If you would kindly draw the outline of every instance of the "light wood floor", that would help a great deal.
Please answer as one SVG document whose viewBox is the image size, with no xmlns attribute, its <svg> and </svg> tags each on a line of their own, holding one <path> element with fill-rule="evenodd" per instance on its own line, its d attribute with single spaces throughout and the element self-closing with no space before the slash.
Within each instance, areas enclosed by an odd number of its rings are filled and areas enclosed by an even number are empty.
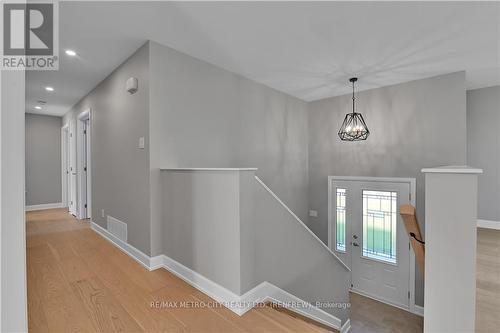
<svg viewBox="0 0 500 333">
<path fill-rule="evenodd" d="M 485 333 L 500 332 L 500 230 L 485 229 L 479 228 L 478 233 L 477 258 L 477 272 L 476 295 L 476 332 Z"/>
<path fill-rule="evenodd" d="M 27 213 L 28 310 L 29 330 L 33 332 L 175 332 L 327 332 L 326 329 L 268 306 L 252 310 L 240 317 L 223 307 L 190 309 L 175 307 L 175 302 L 188 302 L 194 306 L 198 303 L 210 304 L 211 299 L 163 269 L 150 272 L 91 230 L 88 223 L 71 218 L 64 210 L 56 209 Z M 153 302 L 164 302 L 162 307 L 151 306 Z"/>
<path fill-rule="evenodd" d="M 150 272 L 91 230 L 88 222 L 78 221 L 61 209 L 27 213 L 28 304 L 29 330 L 35 332 L 113 332 L 118 331 L 141 332 L 327 332 L 326 328 L 269 307 L 254 309 L 241 317 L 222 307 L 189 309 L 174 307 L 185 300 L 196 306 L 196 301 L 208 304 L 213 300 L 163 269 Z M 500 232 L 479 230 L 478 235 L 478 317 L 484 326 L 478 328 L 478 332 L 500 332 L 499 325 Z M 358 295 L 351 294 L 351 333 L 378 332 L 422 332 L 422 318 Z M 162 307 L 152 306 L 153 302 L 164 302 Z"/>
</svg>

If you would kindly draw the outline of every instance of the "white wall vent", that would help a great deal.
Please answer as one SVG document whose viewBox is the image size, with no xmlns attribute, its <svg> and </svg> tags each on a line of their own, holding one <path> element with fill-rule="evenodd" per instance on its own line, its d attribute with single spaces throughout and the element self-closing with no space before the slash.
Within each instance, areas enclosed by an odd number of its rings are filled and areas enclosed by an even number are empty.
<svg viewBox="0 0 500 333">
<path fill-rule="evenodd" d="M 127 224 L 115 218 L 108 215 L 107 218 L 107 230 L 113 235 L 119 239 L 125 242 L 127 242 Z"/>
</svg>

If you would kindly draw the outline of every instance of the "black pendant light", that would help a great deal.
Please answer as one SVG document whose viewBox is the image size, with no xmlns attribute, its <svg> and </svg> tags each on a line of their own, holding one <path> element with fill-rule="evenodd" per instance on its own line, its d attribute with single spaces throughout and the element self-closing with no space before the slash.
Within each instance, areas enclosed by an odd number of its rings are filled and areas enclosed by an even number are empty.
<svg viewBox="0 0 500 333">
<path fill-rule="evenodd" d="M 352 92 L 352 113 L 348 113 L 345 117 L 341 127 L 338 133 L 341 140 L 346 141 L 359 141 L 366 140 L 370 133 L 362 116 L 360 113 L 355 112 L 355 99 L 354 84 L 358 79 L 354 77 L 348 80 L 352 83 L 353 94 Z"/>
</svg>

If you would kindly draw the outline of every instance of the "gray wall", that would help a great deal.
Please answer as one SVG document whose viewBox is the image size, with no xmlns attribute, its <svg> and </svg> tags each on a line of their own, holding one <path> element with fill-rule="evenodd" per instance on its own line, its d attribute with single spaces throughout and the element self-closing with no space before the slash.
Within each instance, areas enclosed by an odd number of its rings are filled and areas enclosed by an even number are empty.
<svg viewBox="0 0 500 333">
<path fill-rule="evenodd" d="M 26 206 L 33 205 L 58 203 L 62 203 L 61 151 L 61 133 L 62 121 L 61 117 L 57 117 L 44 115 L 26 114 L 25 122 L 26 174 L 25 172 L 26 202 Z"/>
<path fill-rule="evenodd" d="M 266 189 L 254 181 L 254 198 L 255 202 L 251 224 L 254 229 L 255 275 L 255 281 L 268 281 L 303 300 L 313 303 L 318 302 L 350 303 L 349 289 L 350 273 L 344 266 L 339 259 L 335 258 L 313 235 L 289 214 L 272 196 Z M 348 318 L 351 310 L 341 308 L 321 308 L 325 311 L 341 319 L 343 325 Z"/>
<path fill-rule="evenodd" d="M 469 165 L 483 169 L 483 174 L 479 176 L 478 187 L 478 218 L 486 220 L 496 221 L 500 223 L 500 133 L 500 86 L 467 91 L 467 161 Z"/>
<path fill-rule="evenodd" d="M 148 117 L 149 103 L 149 48 L 147 44 L 142 47 L 72 108 L 71 112 L 65 115 L 64 122 L 75 121 L 78 114 L 89 108 L 92 110 L 91 131 L 92 161 L 92 220 L 106 229 L 106 218 L 101 217 L 101 209 L 105 209 L 105 214 L 116 218 L 126 223 L 128 230 L 128 242 L 132 245 L 146 254 L 150 255 L 150 216 L 149 183 L 149 154 L 148 145 L 149 133 L 148 129 L 149 123 Z M 132 76 L 138 78 L 139 84 L 139 90 L 132 96 L 125 91 L 125 81 Z M 138 149 L 139 137 L 145 137 L 145 149 Z"/>
<path fill-rule="evenodd" d="M 151 153 L 152 229 L 153 247 L 160 242 L 157 237 L 161 234 L 161 222 L 159 218 L 158 187 L 159 168 L 178 167 L 258 167 L 257 173 L 301 219 L 307 218 L 308 197 L 307 152 L 307 116 L 306 103 L 277 91 L 212 65 L 151 41 L 150 57 L 151 69 L 150 129 Z M 157 253 L 159 246 L 151 251 Z"/>
<path fill-rule="evenodd" d="M 327 179 L 328 175 L 345 176 L 410 177 L 417 179 L 417 213 L 422 230 L 425 231 L 424 216 L 425 209 L 423 176 L 420 171 L 423 167 L 446 165 L 466 165 L 466 147 L 465 72 L 451 74 L 357 93 L 357 110 L 362 113 L 371 132 L 369 139 L 363 142 L 342 142 L 338 137 L 337 132 L 346 113 L 350 111 L 352 101 L 350 94 L 309 103 L 309 197 L 310 209 L 318 210 L 318 218 L 309 218 L 309 226 L 323 241 L 327 243 L 328 215 L 328 188 Z M 423 305 L 423 282 L 417 266 L 416 279 L 416 304 Z"/>
<path fill-rule="evenodd" d="M 163 222 L 162 253 L 235 293 L 241 296 L 240 279 L 240 194 L 239 181 L 240 173 L 236 171 L 212 171 L 202 172 L 180 171 L 161 171 Z"/>
</svg>

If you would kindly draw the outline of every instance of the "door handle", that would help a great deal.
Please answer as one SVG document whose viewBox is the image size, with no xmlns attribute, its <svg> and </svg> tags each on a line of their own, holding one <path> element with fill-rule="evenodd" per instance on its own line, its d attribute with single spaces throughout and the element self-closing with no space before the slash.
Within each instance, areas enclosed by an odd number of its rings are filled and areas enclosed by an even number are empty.
<svg viewBox="0 0 500 333">
<path fill-rule="evenodd" d="M 358 236 L 357 235 L 353 235 L 354 240 L 355 239 L 358 239 Z"/>
<path fill-rule="evenodd" d="M 359 247 L 359 244 L 355 242 L 353 242 L 352 245 L 356 247 Z"/>
</svg>

